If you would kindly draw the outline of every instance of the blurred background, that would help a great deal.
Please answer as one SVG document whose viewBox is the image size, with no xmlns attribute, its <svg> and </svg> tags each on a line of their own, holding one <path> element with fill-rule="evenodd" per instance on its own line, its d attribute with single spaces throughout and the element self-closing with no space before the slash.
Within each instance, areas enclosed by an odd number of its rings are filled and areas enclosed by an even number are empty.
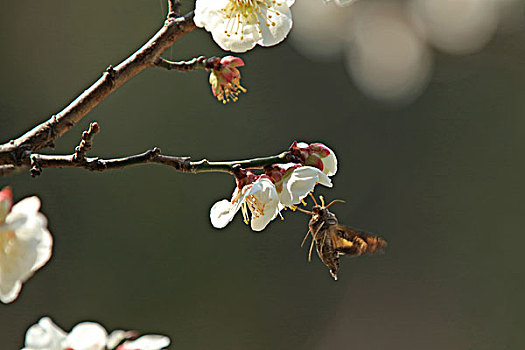
<svg viewBox="0 0 525 350">
<path fill-rule="evenodd" d="M 224 231 L 211 228 L 208 211 L 215 201 L 232 196 L 233 178 L 223 174 L 182 175 L 167 167 L 145 166 L 95 174 L 79 169 L 46 169 L 34 180 L 27 172 L 0 178 L 0 186 L 12 185 L 16 200 L 35 194 L 41 198 L 54 240 L 54 255 L 48 264 L 26 283 L 14 304 L 0 306 L 0 340 L 2 350 L 22 347 L 26 329 L 46 314 L 65 330 L 84 320 L 98 321 L 108 329 L 132 329 L 171 336 L 173 349 L 471 349 L 523 349 L 525 275 L 523 270 L 525 170 L 525 9 L 523 0 L 357 1 L 343 8 L 317 0 L 298 0 L 292 8 L 295 23 L 289 38 L 276 48 L 258 48 L 243 54 L 242 83 L 249 91 L 234 104 L 223 106 L 212 97 L 206 72 L 181 73 L 148 68 L 105 100 L 47 152 L 71 153 L 91 120 L 101 124 L 91 155 L 113 157 L 141 152 L 156 145 L 170 155 L 190 155 L 193 159 L 228 160 L 276 154 L 286 149 L 295 140 L 325 143 L 337 152 L 340 166 L 332 189 L 318 188 L 327 199 L 346 199 L 332 208 L 342 223 L 377 233 L 390 243 L 383 255 L 341 259 L 340 280 L 335 283 L 316 255 L 308 264 L 307 249 L 299 247 L 307 228 L 308 216 L 285 211 L 285 221 L 276 220 L 262 233 L 253 233 L 238 216 Z M 166 2 L 141 0 L 39 1 L 18 0 L 2 3 L 1 65 L 0 142 L 8 141 L 56 113 L 98 78 L 109 64 L 115 65 L 131 54 L 163 24 Z M 204 30 L 197 30 L 177 42 L 164 56 L 176 60 L 224 54 Z M 184 1 L 184 13 L 194 8 L 191 1 Z"/>
</svg>

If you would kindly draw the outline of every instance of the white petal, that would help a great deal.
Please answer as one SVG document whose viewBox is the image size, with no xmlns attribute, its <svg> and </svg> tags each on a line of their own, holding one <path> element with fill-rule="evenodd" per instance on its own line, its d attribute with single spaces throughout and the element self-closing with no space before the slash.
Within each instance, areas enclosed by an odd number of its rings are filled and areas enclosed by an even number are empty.
<svg viewBox="0 0 525 350">
<path fill-rule="evenodd" d="M 168 337 L 159 335 L 145 335 L 133 341 L 129 341 L 125 343 L 122 350 L 158 350 L 165 348 L 170 345 L 170 340 Z"/>
<path fill-rule="evenodd" d="M 38 350 L 62 350 L 62 343 L 66 337 L 66 333 L 52 322 L 52 320 L 48 317 L 42 317 L 38 323 L 32 326 L 27 330 L 25 338 L 25 346 L 27 349 Z"/>
<path fill-rule="evenodd" d="M 259 190 L 253 193 L 254 197 L 256 197 L 259 202 L 264 204 L 264 210 L 262 214 L 256 217 L 252 216 L 251 225 L 252 230 L 257 231 L 262 231 L 269 223 L 272 220 L 276 217 L 279 210 L 279 196 L 277 192 L 273 183 L 269 179 L 263 178 L 257 182 L 260 186 Z"/>
<path fill-rule="evenodd" d="M 337 159 L 334 152 L 330 150 L 330 154 L 326 157 L 322 158 L 323 166 L 324 167 L 323 171 L 326 175 L 331 176 L 335 175 L 337 171 Z"/>
<path fill-rule="evenodd" d="M 18 296 L 20 292 L 22 285 L 20 281 L 11 279 L 8 280 L 3 277 L 0 280 L 0 301 L 5 304 L 13 302 Z"/>
<path fill-rule="evenodd" d="M 264 10 L 259 17 L 261 24 L 259 27 L 262 31 L 261 38 L 258 43 L 263 46 L 272 46 L 277 44 L 284 40 L 292 28 L 292 15 L 290 9 L 286 4 L 283 4 L 275 9 L 279 14 L 277 16 L 273 10 Z M 268 15 L 272 16 L 269 20 L 265 19 Z M 265 24 L 269 21 L 269 25 Z"/>
<path fill-rule="evenodd" d="M 318 183 L 327 187 L 331 188 L 333 185 L 330 178 L 323 172 L 316 168 L 312 168 L 315 169 L 318 173 Z"/>
<path fill-rule="evenodd" d="M 316 184 L 319 183 L 328 187 L 332 187 L 331 180 L 321 171 L 314 167 L 304 166 L 294 170 L 290 176 L 283 183 L 283 190 L 280 195 L 280 201 L 285 206 L 295 205 L 300 203 L 302 199 L 306 197 L 310 192 L 314 190 Z"/>
<path fill-rule="evenodd" d="M 51 235 L 47 229 L 43 228 L 41 234 L 41 239 L 37 247 L 37 253 L 35 261 L 31 270 L 35 271 L 39 269 L 48 262 L 52 255 L 52 247 L 53 243 Z"/>
<path fill-rule="evenodd" d="M 126 336 L 126 331 L 122 330 L 114 330 L 109 334 L 106 347 L 109 349 L 114 349 Z"/>
<path fill-rule="evenodd" d="M 210 23 L 210 20 L 214 20 L 214 16 L 215 17 L 220 14 L 220 10 L 228 4 L 229 0 L 198 0 L 195 2 L 194 19 L 194 23 L 199 27 L 204 27 Z"/>
<path fill-rule="evenodd" d="M 65 341 L 66 347 L 70 347 L 76 350 L 104 350 L 107 342 L 107 332 L 102 326 L 97 323 L 89 322 L 84 322 L 75 326 L 72 330 L 67 337 Z"/>
<path fill-rule="evenodd" d="M 39 198 L 35 196 L 31 196 L 33 197 L 29 197 L 25 198 L 17 203 L 13 206 L 11 212 L 12 214 L 17 213 L 22 213 L 26 214 L 37 213 L 39 209 L 41 204 Z"/>
<path fill-rule="evenodd" d="M 233 210 L 234 207 L 230 201 L 224 198 L 223 200 L 216 202 L 212 207 L 210 211 L 210 217 L 212 225 L 216 228 L 223 228 L 230 222 L 231 222 L 236 213 L 238 209 L 237 210 Z"/>
<path fill-rule="evenodd" d="M 223 21 L 224 22 L 218 22 L 216 26 L 211 31 L 214 40 L 222 49 L 238 53 L 245 52 L 253 48 L 260 39 L 261 36 L 256 25 L 245 25 L 242 36 L 242 41 L 240 33 L 239 34 L 231 33 L 227 27 L 228 23 Z"/>
</svg>

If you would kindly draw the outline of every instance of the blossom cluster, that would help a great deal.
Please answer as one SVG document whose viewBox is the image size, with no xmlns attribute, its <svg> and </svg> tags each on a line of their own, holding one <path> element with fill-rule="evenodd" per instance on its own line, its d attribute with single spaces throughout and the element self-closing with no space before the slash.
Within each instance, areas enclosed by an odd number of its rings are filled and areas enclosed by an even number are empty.
<svg viewBox="0 0 525 350">
<path fill-rule="evenodd" d="M 334 152 L 323 144 L 319 143 L 308 144 L 294 142 L 290 149 L 290 155 L 296 159 L 298 163 L 275 164 L 265 167 L 263 174 L 256 175 L 251 171 L 243 168 L 239 165 L 234 167 L 234 174 L 237 185 L 230 200 L 224 199 L 215 203 L 210 210 L 210 217 L 212 225 L 217 228 L 223 228 L 232 221 L 236 213 L 241 210 L 245 223 L 251 223 L 252 230 L 261 231 L 286 208 L 292 208 L 303 201 L 306 196 L 313 191 L 317 183 L 332 188 L 332 183 L 329 177 L 334 175 L 337 171 L 337 159 Z"/>
<path fill-rule="evenodd" d="M 59 327 L 48 317 L 42 317 L 37 324 L 33 325 L 27 330 L 25 340 L 25 346 L 22 350 L 115 350 L 158 350 L 166 348 L 170 343 L 170 338 L 160 335 L 147 335 L 141 336 L 135 331 L 114 330 L 109 336 L 107 332 L 100 324 L 93 322 L 82 322 L 73 327 L 72 331 L 67 333 Z"/>
</svg>

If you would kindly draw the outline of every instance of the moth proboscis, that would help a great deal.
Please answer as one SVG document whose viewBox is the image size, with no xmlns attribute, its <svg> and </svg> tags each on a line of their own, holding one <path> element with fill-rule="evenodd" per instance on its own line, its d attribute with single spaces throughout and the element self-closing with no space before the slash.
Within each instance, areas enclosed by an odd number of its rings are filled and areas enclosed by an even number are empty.
<svg viewBox="0 0 525 350">
<path fill-rule="evenodd" d="M 318 255 L 321 260 L 330 270 L 332 277 L 336 280 L 338 279 L 337 275 L 339 268 L 339 256 L 345 255 L 354 256 L 358 256 L 367 253 L 374 253 L 380 251 L 387 246 L 387 242 L 383 239 L 377 236 L 348 227 L 339 223 L 337 218 L 334 213 L 330 212 L 328 209 L 332 204 L 340 202 L 345 203 L 341 200 L 334 200 L 325 206 L 324 199 L 320 196 L 321 205 L 318 205 L 312 194 L 310 194 L 315 204 L 310 212 L 301 208 L 295 208 L 311 216 L 309 223 L 309 229 L 301 245 L 302 247 L 310 234 L 312 238 L 312 242 L 309 250 L 308 259 L 310 263 L 313 246 L 315 244 Z"/>
</svg>

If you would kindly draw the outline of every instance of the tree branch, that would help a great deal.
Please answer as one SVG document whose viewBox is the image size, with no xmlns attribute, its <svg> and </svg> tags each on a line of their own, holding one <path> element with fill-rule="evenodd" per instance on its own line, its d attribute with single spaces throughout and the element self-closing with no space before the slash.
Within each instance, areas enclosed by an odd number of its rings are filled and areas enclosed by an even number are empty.
<svg viewBox="0 0 525 350">
<path fill-rule="evenodd" d="M 0 145 L 0 165 L 16 165 L 27 164 L 29 158 L 32 153 L 52 144 L 58 138 L 69 130 L 104 99 L 123 84 L 148 67 L 153 66 L 162 53 L 181 37 L 196 28 L 193 19 L 193 11 L 182 17 L 175 16 L 180 9 L 180 1 L 169 1 L 169 14 L 162 28 L 146 43 L 137 51 L 125 60 L 115 67 L 109 66 L 99 79 L 59 113 L 17 138 L 7 143 Z"/>
</svg>

